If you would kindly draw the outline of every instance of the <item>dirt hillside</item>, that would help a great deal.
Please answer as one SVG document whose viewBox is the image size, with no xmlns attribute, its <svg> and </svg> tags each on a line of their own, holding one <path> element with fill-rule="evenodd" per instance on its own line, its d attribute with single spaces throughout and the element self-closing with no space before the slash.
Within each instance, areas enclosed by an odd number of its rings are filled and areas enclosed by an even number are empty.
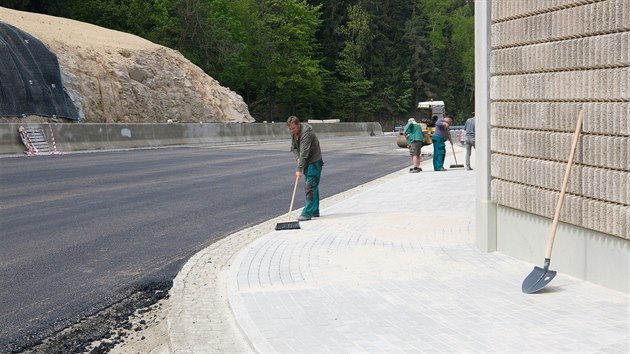
<svg viewBox="0 0 630 354">
<path fill-rule="evenodd" d="M 254 122 L 242 97 L 220 84 L 176 51 L 150 42 L 137 36 L 67 19 L 13 10 L 0 7 L 0 21 L 16 27 L 41 40 L 58 58 L 65 87 L 82 117 L 82 122 L 103 123 L 130 123 L 165 122 L 169 119 L 181 122 Z"/>
</svg>

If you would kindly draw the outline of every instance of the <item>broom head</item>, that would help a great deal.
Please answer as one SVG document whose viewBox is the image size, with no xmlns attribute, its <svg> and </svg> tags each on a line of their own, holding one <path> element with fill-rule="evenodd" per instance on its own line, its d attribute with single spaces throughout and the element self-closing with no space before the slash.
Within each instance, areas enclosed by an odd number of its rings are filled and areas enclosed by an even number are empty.
<svg viewBox="0 0 630 354">
<path fill-rule="evenodd" d="M 276 231 L 287 230 L 297 229 L 301 229 L 299 223 L 300 222 L 294 221 L 290 222 L 282 222 L 277 224 L 275 228 Z"/>
</svg>

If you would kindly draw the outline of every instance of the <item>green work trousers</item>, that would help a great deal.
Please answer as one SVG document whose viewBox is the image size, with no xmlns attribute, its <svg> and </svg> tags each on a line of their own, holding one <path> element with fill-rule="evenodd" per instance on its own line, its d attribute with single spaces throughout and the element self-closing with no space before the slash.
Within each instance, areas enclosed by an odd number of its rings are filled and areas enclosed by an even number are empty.
<svg viewBox="0 0 630 354">
<path fill-rule="evenodd" d="M 303 172 L 305 179 L 305 187 L 304 187 L 306 195 L 305 206 L 302 211 L 302 215 L 311 217 L 315 216 L 319 216 L 319 184 L 324 162 L 321 159 L 313 163 L 307 165 Z"/>
<path fill-rule="evenodd" d="M 433 156 L 433 166 L 435 171 L 441 171 L 444 167 L 444 163 L 446 151 L 445 139 L 441 137 L 433 135 L 432 139 L 433 147 L 434 147 Z"/>
</svg>

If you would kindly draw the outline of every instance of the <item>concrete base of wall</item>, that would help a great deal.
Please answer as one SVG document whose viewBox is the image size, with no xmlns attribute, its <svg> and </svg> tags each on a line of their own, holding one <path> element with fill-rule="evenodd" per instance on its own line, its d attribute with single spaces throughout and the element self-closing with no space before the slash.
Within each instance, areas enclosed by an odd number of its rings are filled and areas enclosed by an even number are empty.
<svg viewBox="0 0 630 354">
<path fill-rule="evenodd" d="M 489 200 L 482 200 L 476 199 L 476 246 L 481 250 L 485 252 L 493 252 L 497 250 L 496 227 L 497 223 L 496 219 L 497 205 L 493 202 Z"/>
<path fill-rule="evenodd" d="M 630 241 L 568 224 L 560 223 L 557 230 L 551 257 L 551 269 L 597 284 L 619 291 L 630 294 Z M 552 220 L 506 207 L 497 206 L 497 251 L 534 264 L 542 267 L 545 256 L 547 241 L 551 227 Z"/>
<path fill-rule="evenodd" d="M 21 154 L 26 149 L 19 136 L 18 129 L 21 125 L 42 128 L 51 144 L 53 136 L 58 150 L 64 152 L 87 150 L 104 150 L 182 145 L 282 140 L 290 137 L 287 125 L 283 123 L 209 123 L 117 124 L 70 123 L 40 124 L 30 124 L 8 123 L 0 124 L 0 154 Z M 351 136 L 368 136 L 383 135 L 381 124 L 374 122 L 360 122 L 358 123 L 312 123 L 313 127 L 319 138 Z"/>
</svg>

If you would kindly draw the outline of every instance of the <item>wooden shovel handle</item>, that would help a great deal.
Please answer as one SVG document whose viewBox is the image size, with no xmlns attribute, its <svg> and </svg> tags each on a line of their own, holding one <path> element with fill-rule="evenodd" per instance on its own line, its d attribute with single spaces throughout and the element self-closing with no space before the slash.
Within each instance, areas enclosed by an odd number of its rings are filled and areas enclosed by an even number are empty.
<svg viewBox="0 0 630 354">
<path fill-rule="evenodd" d="M 575 132 L 573 138 L 572 145 L 565 172 L 559 197 L 557 203 L 552 226 L 548 238 L 546 253 L 546 259 L 550 259 L 557 228 L 560 214 L 563 204 L 569 177 L 571 172 L 571 168 L 573 163 L 576 147 L 581 130 L 584 117 L 584 109 L 580 110 Z"/>
</svg>

